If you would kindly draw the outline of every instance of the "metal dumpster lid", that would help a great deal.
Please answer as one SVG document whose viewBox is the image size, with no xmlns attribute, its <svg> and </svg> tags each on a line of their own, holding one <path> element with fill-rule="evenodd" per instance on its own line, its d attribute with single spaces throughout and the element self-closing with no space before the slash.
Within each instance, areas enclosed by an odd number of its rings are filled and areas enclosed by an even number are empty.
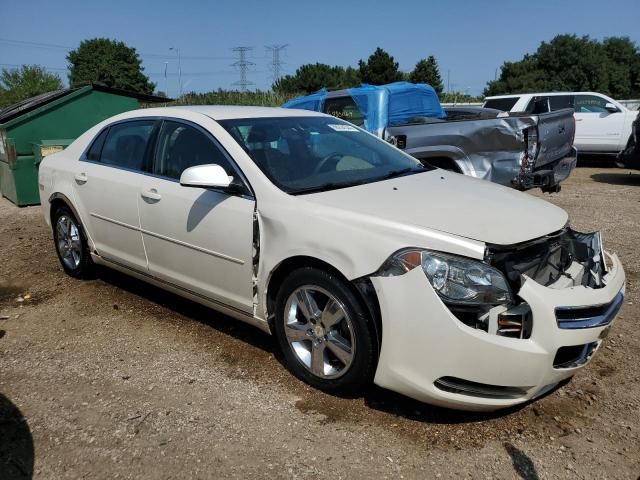
<svg viewBox="0 0 640 480">
<path fill-rule="evenodd" d="M 109 93 L 117 95 L 135 98 L 142 102 L 151 103 L 165 103 L 173 101 L 173 99 L 151 95 L 143 94 L 97 84 L 89 84 L 81 87 L 63 89 L 45 93 L 32 97 L 0 110 L 0 124 L 6 123 L 20 116 L 54 101 L 60 98 L 82 90 L 91 90 Z"/>
<path fill-rule="evenodd" d="M 77 89 L 68 88 L 45 93 L 27 99 L 0 110 L 0 124 L 4 123 L 40 106 L 59 98 Z"/>
<path fill-rule="evenodd" d="M 35 146 L 67 146 L 71 144 L 74 140 L 75 139 L 44 139 L 46 140 L 34 141 L 36 142 L 30 142 Z"/>
</svg>

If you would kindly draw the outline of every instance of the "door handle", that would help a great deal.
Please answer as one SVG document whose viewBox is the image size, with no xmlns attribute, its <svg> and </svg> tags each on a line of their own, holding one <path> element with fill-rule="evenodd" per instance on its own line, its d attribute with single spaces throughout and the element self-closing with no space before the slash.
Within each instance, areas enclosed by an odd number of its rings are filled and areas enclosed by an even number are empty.
<svg viewBox="0 0 640 480">
<path fill-rule="evenodd" d="M 79 183 L 77 184 L 81 185 L 85 184 L 88 180 L 88 178 L 85 173 L 79 173 L 74 176 L 76 183 Z"/>
<path fill-rule="evenodd" d="M 141 196 L 146 199 L 155 202 L 160 201 L 162 197 L 157 191 L 155 188 L 151 188 L 153 189 L 146 190 L 141 192 Z"/>
<path fill-rule="evenodd" d="M 583 121 L 583 119 L 582 118 L 578 118 L 574 120 L 577 122 Z"/>
</svg>

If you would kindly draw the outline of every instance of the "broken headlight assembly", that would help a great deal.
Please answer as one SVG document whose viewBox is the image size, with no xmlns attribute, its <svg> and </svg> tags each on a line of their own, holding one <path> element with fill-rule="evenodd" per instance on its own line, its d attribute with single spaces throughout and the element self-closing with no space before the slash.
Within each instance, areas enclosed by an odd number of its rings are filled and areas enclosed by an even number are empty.
<svg viewBox="0 0 640 480">
<path fill-rule="evenodd" d="M 406 249 L 396 253 L 385 262 L 378 274 L 384 276 L 398 276 L 420 267 L 435 291 L 454 316 L 468 326 L 498 335 L 516 338 L 528 338 L 531 332 L 532 320 L 529 307 L 525 302 L 514 306 L 514 299 L 510 286 L 502 272 L 486 263 L 459 256 L 419 249 Z M 489 322 L 493 314 L 494 320 Z"/>
<path fill-rule="evenodd" d="M 388 259 L 379 271 L 382 276 L 394 276 L 401 275 L 420 266 L 436 292 L 446 304 L 464 306 L 492 306 L 512 303 L 512 296 L 510 288 L 503 274 L 495 268 L 485 263 L 459 256 L 418 249 L 411 249 L 398 252 Z"/>
</svg>

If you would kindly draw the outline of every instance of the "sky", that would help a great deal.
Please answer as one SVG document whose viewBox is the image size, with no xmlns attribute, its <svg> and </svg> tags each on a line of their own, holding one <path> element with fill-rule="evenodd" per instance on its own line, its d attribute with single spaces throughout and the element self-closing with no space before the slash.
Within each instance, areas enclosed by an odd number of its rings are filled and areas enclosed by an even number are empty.
<svg viewBox="0 0 640 480">
<path fill-rule="evenodd" d="M 611 36 L 628 36 L 640 46 L 640 0 L 538 0 L 534 2 L 450 0 L 446 1 L 410 0 L 389 1 L 327 0 L 316 2 L 301 0 L 168 1 L 126 0 L 95 1 L 7 0 L 2 9 L 3 22 L 0 31 L 0 68 L 10 68 L 24 64 L 39 64 L 67 79 L 66 52 L 87 38 L 106 37 L 123 41 L 140 53 L 145 71 L 160 90 L 176 97 L 179 90 L 177 50 L 180 54 L 182 88 L 184 92 L 231 88 L 239 79 L 239 68 L 231 65 L 239 59 L 233 48 L 241 46 L 253 47 L 248 53 L 249 67 L 247 77 L 254 84 L 251 88 L 268 89 L 272 82 L 271 55 L 264 46 L 286 45 L 281 55 L 283 73 L 292 73 L 302 64 L 319 62 L 333 65 L 356 66 L 359 59 L 365 59 L 379 46 L 393 55 L 403 71 L 410 71 L 418 60 L 434 54 L 438 62 L 445 87 L 475 95 L 480 94 L 488 81 L 493 79 L 503 62 L 518 60 L 558 34 L 571 33 L 600 39 Z"/>
</svg>

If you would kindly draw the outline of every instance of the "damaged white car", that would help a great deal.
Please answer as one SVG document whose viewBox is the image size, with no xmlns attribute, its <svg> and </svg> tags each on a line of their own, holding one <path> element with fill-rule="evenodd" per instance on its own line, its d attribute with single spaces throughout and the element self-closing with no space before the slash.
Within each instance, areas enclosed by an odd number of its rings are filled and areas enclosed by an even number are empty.
<svg viewBox="0 0 640 480">
<path fill-rule="evenodd" d="M 45 219 L 52 227 L 55 246 L 66 273 L 85 277 L 94 264 L 107 265 L 259 327 L 277 337 L 287 367 L 299 378 L 325 391 L 352 395 L 371 382 L 428 403 L 468 410 L 496 410 L 541 396 L 584 366 L 598 349 L 623 301 L 625 276 L 617 256 L 603 251 L 600 235 L 571 231 L 565 211 L 532 196 L 476 179 L 430 167 L 349 123 L 316 112 L 250 107 L 176 107 L 133 111 L 113 117 L 89 130 L 64 151 L 45 157 L 39 171 L 40 192 Z"/>
</svg>

